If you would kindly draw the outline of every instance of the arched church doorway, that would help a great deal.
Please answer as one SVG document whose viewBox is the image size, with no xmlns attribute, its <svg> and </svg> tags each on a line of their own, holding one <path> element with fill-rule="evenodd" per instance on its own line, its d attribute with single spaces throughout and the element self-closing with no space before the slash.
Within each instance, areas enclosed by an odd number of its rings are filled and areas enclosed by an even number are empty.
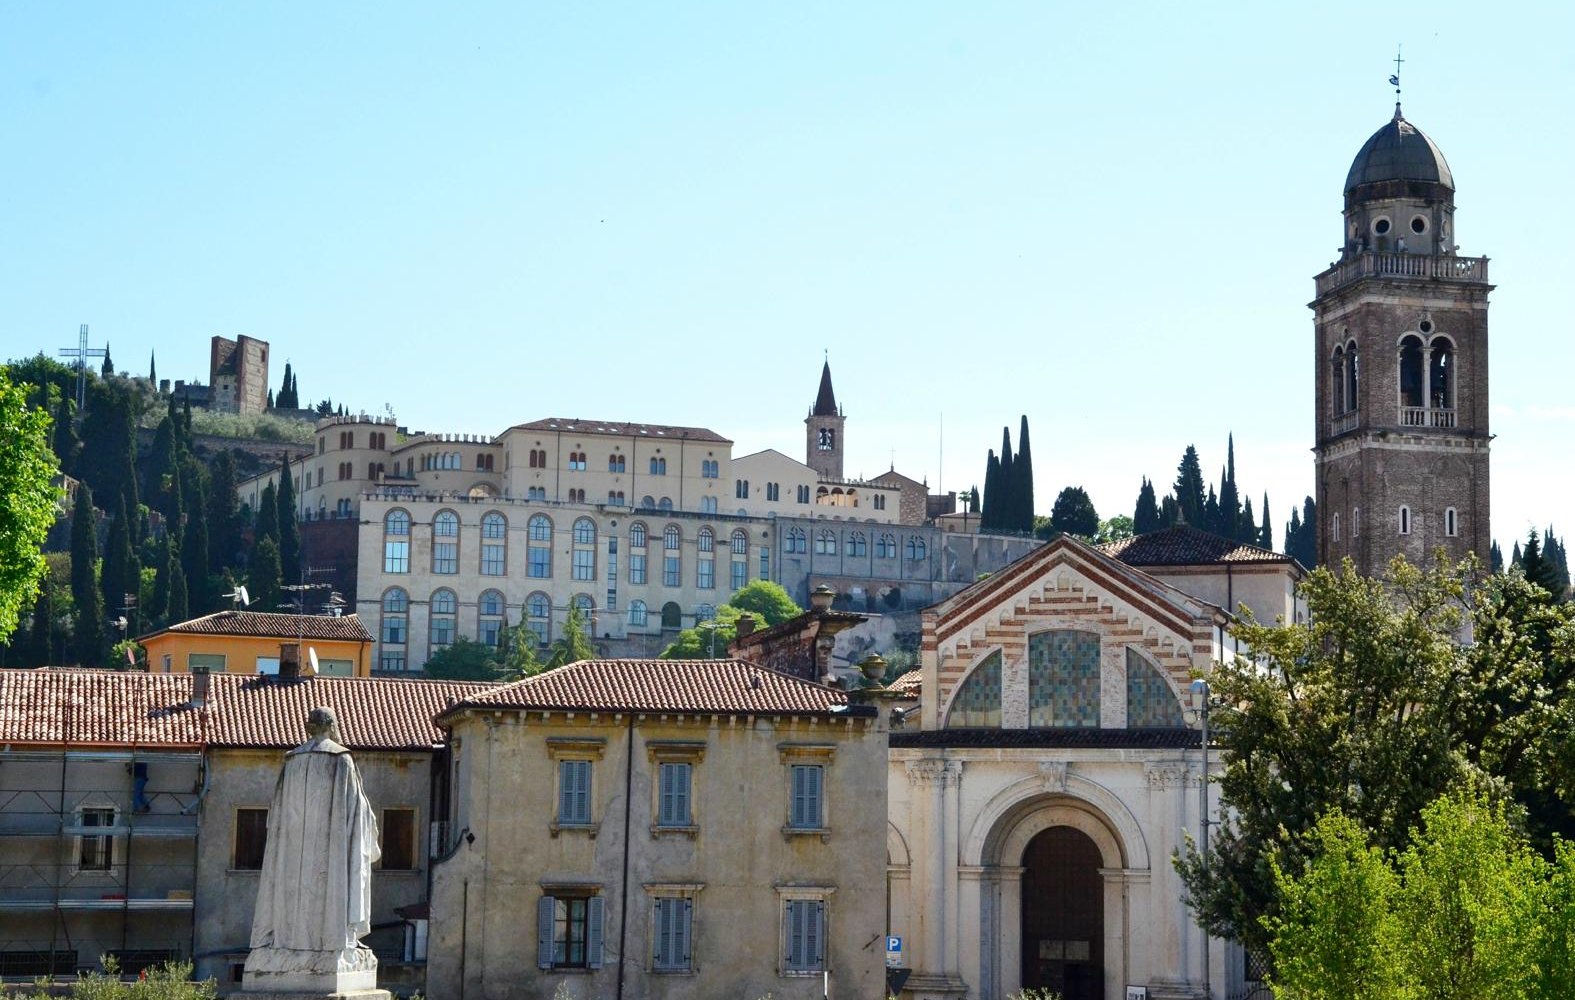
<svg viewBox="0 0 1575 1000">
<path fill-rule="evenodd" d="M 1053 826 L 1035 835 L 1024 851 L 1021 890 L 1022 986 L 1046 988 L 1060 993 L 1064 1000 L 1101 1000 L 1104 996 L 1104 905 L 1101 851 L 1087 834 L 1068 826 Z"/>
</svg>

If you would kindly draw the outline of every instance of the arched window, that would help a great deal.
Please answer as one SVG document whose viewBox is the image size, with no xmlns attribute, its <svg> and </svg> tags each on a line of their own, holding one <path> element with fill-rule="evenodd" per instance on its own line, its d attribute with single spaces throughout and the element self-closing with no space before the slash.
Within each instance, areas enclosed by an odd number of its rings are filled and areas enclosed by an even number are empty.
<svg viewBox="0 0 1575 1000">
<path fill-rule="evenodd" d="M 680 548 L 681 536 L 681 532 L 678 526 L 670 524 L 664 528 L 663 545 L 664 549 L 670 551 L 675 551 Z"/>
<path fill-rule="evenodd" d="M 786 536 L 784 550 L 788 553 L 807 553 L 807 539 L 804 531 L 799 528 L 790 528 Z"/>
<path fill-rule="evenodd" d="M 703 513 L 716 513 L 718 510 L 718 501 L 716 497 L 712 496 L 702 496 L 700 499 L 699 510 Z"/>
<path fill-rule="evenodd" d="M 384 644 L 403 645 L 407 642 L 408 614 L 409 601 L 407 592 L 403 588 L 395 587 L 385 591 L 382 600 L 382 619 L 381 640 Z"/>
<path fill-rule="evenodd" d="M 573 545 L 572 558 L 572 576 L 574 580 L 587 581 L 595 579 L 596 561 L 596 526 L 590 518 L 579 518 L 574 523 L 572 530 Z"/>
<path fill-rule="evenodd" d="M 897 547 L 894 536 L 889 533 L 882 533 L 877 536 L 876 543 L 876 558 L 895 558 L 897 554 Z"/>
<path fill-rule="evenodd" d="M 577 612 L 582 624 L 587 631 L 591 631 L 595 608 L 594 601 L 589 595 L 582 593 L 574 596 L 571 600 L 571 607 Z"/>
<path fill-rule="evenodd" d="M 666 461 L 664 457 L 660 457 L 652 456 L 649 460 L 649 473 L 652 475 L 665 475 L 666 471 Z"/>
<path fill-rule="evenodd" d="M 494 648 L 498 646 L 504 625 L 505 607 L 505 600 L 501 592 L 493 589 L 482 592 L 478 601 L 478 642 Z"/>
<path fill-rule="evenodd" d="M 1430 344 L 1429 406 L 1435 409 L 1451 409 L 1455 406 L 1453 346 L 1450 340 L 1444 337 L 1435 337 Z"/>
<path fill-rule="evenodd" d="M 433 522 L 432 573 L 447 575 L 458 574 L 458 548 L 459 518 L 453 511 L 443 510 L 435 514 Z"/>
<path fill-rule="evenodd" d="M 1347 412 L 1359 410 L 1359 357 L 1357 342 L 1353 339 L 1346 344 L 1345 353 L 1344 390 Z"/>
<path fill-rule="evenodd" d="M 668 525 L 664 530 L 663 585 L 670 587 L 680 586 L 681 581 L 681 558 L 680 545 L 681 537 L 679 528 L 675 525 Z"/>
<path fill-rule="evenodd" d="M 596 541 L 596 525 L 591 519 L 582 517 L 576 520 L 573 525 L 573 542 L 579 546 L 585 544 L 594 545 Z"/>
<path fill-rule="evenodd" d="M 706 526 L 701 528 L 697 535 L 698 557 L 696 563 L 696 584 L 699 589 L 711 590 L 715 588 L 715 536 L 712 528 Z"/>
<path fill-rule="evenodd" d="M 1029 724 L 1033 727 L 1071 727 L 1094 728 L 1100 726 L 1100 639 L 1099 634 L 1072 630 L 1053 630 L 1029 636 Z"/>
<path fill-rule="evenodd" d="M 431 595 L 429 611 L 429 642 L 431 651 L 435 652 L 450 645 L 454 642 L 456 631 L 457 599 L 453 591 L 443 587 Z"/>
<path fill-rule="evenodd" d="M 669 511 L 673 509 L 673 502 L 669 497 L 663 496 L 658 502 L 657 506 L 660 511 Z"/>
<path fill-rule="evenodd" d="M 481 554 L 480 571 L 482 575 L 493 576 L 502 576 L 506 574 L 507 536 L 507 521 L 503 514 L 496 512 L 489 512 L 481 518 Z"/>
<path fill-rule="evenodd" d="M 535 634 L 538 645 L 545 645 L 550 641 L 551 631 L 550 623 L 551 603 L 547 595 L 541 592 L 533 592 L 527 598 L 525 604 L 527 628 Z"/>
<path fill-rule="evenodd" d="M 836 555 L 838 551 L 838 543 L 836 533 L 828 529 L 823 529 L 817 533 L 815 544 L 815 554 L 820 555 Z"/>
<path fill-rule="evenodd" d="M 392 509 L 385 515 L 384 528 L 384 573 L 409 573 L 409 549 L 410 515 L 402 509 Z"/>
<path fill-rule="evenodd" d="M 863 532 L 857 531 L 849 533 L 848 540 L 848 555 L 855 557 L 863 557 L 867 555 L 868 549 L 866 537 Z"/>
<path fill-rule="evenodd" d="M 1126 648 L 1127 728 L 1181 727 L 1185 725 L 1179 699 L 1158 668 L 1132 647 Z"/>
<path fill-rule="evenodd" d="M 1339 542 L 1341 537 L 1341 529 L 1340 514 L 1337 512 L 1332 514 L 1330 523 L 1331 527 L 1331 540 L 1335 542 Z"/>
<path fill-rule="evenodd" d="M 669 601 L 662 606 L 661 613 L 661 625 L 663 629 L 677 629 L 681 627 L 681 607 L 675 602 Z"/>
<path fill-rule="evenodd" d="M 628 614 L 628 623 L 630 627 L 643 628 L 647 626 L 648 622 L 647 606 L 643 600 L 635 600 L 630 603 Z"/>
<path fill-rule="evenodd" d="M 1399 355 L 1399 372 L 1400 406 L 1410 408 L 1419 408 L 1425 406 L 1423 348 L 1421 340 L 1417 336 L 1408 335 L 1401 341 Z"/>
<path fill-rule="evenodd" d="M 715 537 L 713 530 L 708 526 L 701 528 L 697 536 L 697 544 L 699 552 L 713 552 L 715 547 L 714 542 Z"/>
<path fill-rule="evenodd" d="M 552 522 L 545 514 L 535 514 L 527 522 L 527 576 L 534 578 L 550 578 L 552 574 Z"/>
<path fill-rule="evenodd" d="M 748 538 L 746 532 L 741 529 L 735 529 L 731 535 L 731 550 L 734 554 L 743 555 L 747 555 L 748 551 Z"/>
<path fill-rule="evenodd" d="M 1456 508 L 1450 507 L 1445 509 L 1444 514 L 1444 534 L 1449 537 L 1456 537 L 1458 534 L 1458 518 Z"/>
<path fill-rule="evenodd" d="M 906 557 L 911 561 L 916 561 L 926 559 L 926 545 L 923 539 L 917 536 L 909 536 L 906 542 Z"/>
<path fill-rule="evenodd" d="M 1345 387 L 1345 371 L 1346 361 L 1344 347 L 1342 345 L 1335 348 L 1332 364 L 1332 395 L 1333 415 L 1338 416 L 1344 414 L 1347 410 Z"/>
<path fill-rule="evenodd" d="M 641 498 L 640 505 L 641 509 L 649 510 L 655 508 L 655 501 L 653 497 L 649 495 L 646 495 Z"/>
<path fill-rule="evenodd" d="M 1360 506 L 1355 506 L 1352 510 L 1350 529 L 1350 534 L 1353 539 L 1360 537 L 1361 519 L 1361 510 Z"/>
<path fill-rule="evenodd" d="M 629 542 L 631 548 L 645 548 L 647 544 L 647 526 L 642 522 L 635 522 L 630 526 L 629 533 Z"/>
<path fill-rule="evenodd" d="M 1397 514 L 1398 532 L 1401 535 L 1407 535 L 1411 533 L 1411 513 L 1408 506 L 1402 505 L 1398 508 Z"/>
<path fill-rule="evenodd" d="M 1001 724 L 1002 696 L 1002 653 L 997 649 L 984 658 L 966 675 L 953 698 L 945 722 L 945 728 L 999 728 Z"/>
</svg>

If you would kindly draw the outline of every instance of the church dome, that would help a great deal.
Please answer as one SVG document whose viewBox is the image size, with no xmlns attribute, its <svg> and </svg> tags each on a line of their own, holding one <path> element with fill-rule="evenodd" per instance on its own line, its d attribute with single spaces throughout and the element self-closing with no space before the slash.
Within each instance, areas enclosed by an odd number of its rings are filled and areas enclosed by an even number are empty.
<svg viewBox="0 0 1575 1000">
<path fill-rule="evenodd" d="M 1355 157 L 1347 177 L 1344 190 L 1348 194 L 1358 186 L 1389 181 L 1411 181 L 1433 183 L 1454 191 L 1452 175 L 1443 154 L 1429 137 L 1404 118 L 1397 102 L 1394 117 L 1370 137 Z"/>
</svg>

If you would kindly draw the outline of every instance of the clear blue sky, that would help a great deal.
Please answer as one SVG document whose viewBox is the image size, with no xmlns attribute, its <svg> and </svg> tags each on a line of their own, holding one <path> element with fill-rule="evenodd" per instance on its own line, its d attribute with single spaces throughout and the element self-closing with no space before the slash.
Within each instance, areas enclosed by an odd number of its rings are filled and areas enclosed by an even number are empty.
<svg viewBox="0 0 1575 1000">
<path fill-rule="evenodd" d="M 1256 504 L 1268 489 L 1277 531 L 1312 485 L 1312 278 L 1336 253 L 1343 178 L 1356 149 L 1391 114 L 1394 47 L 1404 42 L 1405 112 L 1443 148 L 1457 180 L 1461 253 L 1492 256 L 1493 531 L 1506 545 L 1535 521 L 1575 532 L 1575 469 L 1567 459 L 1575 405 L 1558 373 L 1575 367 L 1567 301 L 1572 241 L 1571 15 L 1569 5 L 1179 4 L 61 4 L 29 3 L 0 9 L 0 226 L 0 356 L 55 352 L 86 321 L 122 368 L 143 372 L 154 348 L 161 377 L 205 378 L 208 337 L 251 333 L 295 364 L 304 399 L 332 398 L 420 429 L 489 433 L 547 414 L 705 425 L 736 439 L 735 455 L 770 446 L 798 455 L 824 348 L 849 419 L 850 475 L 897 468 L 959 490 L 982 480 L 985 451 L 1029 415 L 1041 512 L 1065 484 L 1088 487 L 1102 515 L 1129 513 L 1142 475 L 1168 485 L 1185 444 L 1196 443 L 1213 478 L 1234 429 L 1240 484 Z"/>
</svg>

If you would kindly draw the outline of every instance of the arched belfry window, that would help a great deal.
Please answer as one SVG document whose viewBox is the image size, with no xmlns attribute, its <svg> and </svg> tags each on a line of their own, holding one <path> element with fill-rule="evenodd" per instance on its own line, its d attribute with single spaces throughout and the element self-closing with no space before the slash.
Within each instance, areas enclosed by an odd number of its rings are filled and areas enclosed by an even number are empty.
<svg viewBox="0 0 1575 1000">
<path fill-rule="evenodd" d="M 1346 362 L 1344 346 L 1336 346 L 1332 362 L 1332 407 L 1334 416 L 1339 416 L 1347 412 L 1346 393 Z"/>
<path fill-rule="evenodd" d="M 1351 340 L 1346 344 L 1344 371 L 1346 411 L 1350 412 L 1359 409 L 1359 354 L 1356 340 Z"/>
<path fill-rule="evenodd" d="M 963 680 L 954 697 L 947 715 L 946 728 L 999 728 L 1001 724 L 1002 690 L 1002 655 L 999 649 L 982 659 Z"/>
<path fill-rule="evenodd" d="M 1127 727 L 1135 728 L 1184 727 L 1181 705 L 1175 692 L 1157 667 L 1131 646 L 1126 651 Z"/>
<path fill-rule="evenodd" d="M 1410 408 L 1420 408 L 1425 406 L 1423 345 L 1419 337 L 1409 334 L 1400 342 L 1399 359 L 1399 376 L 1400 406 Z"/>
<path fill-rule="evenodd" d="M 1029 636 L 1029 725 L 1035 727 L 1077 727 L 1094 728 L 1100 726 L 1100 636 L 1096 633 L 1068 630 L 1053 630 Z"/>
<path fill-rule="evenodd" d="M 1455 406 L 1454 375 L 1454 354 L 1452 342 L 1446 337 L 1435 337 L 1430 345 L 1429 392 L 1429 407 L 1436 409 L 1451 409 Z"/>
</svg>

